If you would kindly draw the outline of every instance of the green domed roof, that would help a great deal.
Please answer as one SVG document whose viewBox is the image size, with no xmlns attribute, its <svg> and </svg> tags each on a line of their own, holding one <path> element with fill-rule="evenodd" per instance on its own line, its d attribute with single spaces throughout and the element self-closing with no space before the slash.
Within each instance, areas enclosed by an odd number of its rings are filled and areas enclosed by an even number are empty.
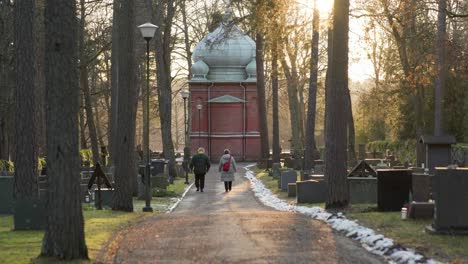
<svg viewBox="0 0 468 264">
<path fill-rule="evenodd" d="M 255 60 L 256 44 L 249 36 L 244 33 L 235 25 L 230 22 L 223 22 L 219 27 L 205 37 L 194 49 L 192 59 L 197 62 L 201 60 L 210 68 L 205 81 L 220 82 L 242 82 L 248 79 L 248 83 L 257 81 L 246 73 L 246 66 L 250 64 Z"/>
</svg>

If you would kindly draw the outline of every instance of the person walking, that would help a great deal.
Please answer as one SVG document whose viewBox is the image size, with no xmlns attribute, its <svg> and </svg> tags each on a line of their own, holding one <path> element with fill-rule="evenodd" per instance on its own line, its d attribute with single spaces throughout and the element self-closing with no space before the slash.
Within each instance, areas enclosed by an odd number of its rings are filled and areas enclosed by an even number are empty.
<svg viewBox="0 0 468 264">
<path fill-rule="evenodd" d="M 219 172 L 221 172 L 220 179 L 220 180 L 224 182 L 225 190 L 226 192 L 231 191 L 232 187 L 232 181 L 234 181 L 235 172 L 237 172 L 236 163 L 234 157 L 230 154 L 230 150 L 229 149 L 225 149 L 223 154 L 220 159 L 219 166 Z"/>
<path fill-rule="evenodd" d="M 191 159 L 189 167 L 194 172 L 195 176 L 195 185 L 197 189 L 195 190 L 198 191 L 203 192 L 205 181 L 205 175 L 208 171 L 209 170 L 211 165 L 208 157 L 205 153 L 205 152 L 204 148 L 200 147 L 201 148 L 198 148 L 197 154 L 193 155 L 192 159 Z"/>
</svg>

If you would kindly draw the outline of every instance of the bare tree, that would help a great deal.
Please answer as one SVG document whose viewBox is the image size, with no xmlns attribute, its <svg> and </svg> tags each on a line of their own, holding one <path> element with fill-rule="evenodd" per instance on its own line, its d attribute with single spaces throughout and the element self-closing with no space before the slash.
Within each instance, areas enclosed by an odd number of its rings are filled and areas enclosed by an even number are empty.
<svg viewBox="0 0 468 264">
<path fill-rule="evenodd" d="M 318 64 L 319 56 L 319 36 L 320 18 L 319 11 L 317 6 L 317 2 L 318 1 L 314 0 L 313 23 L 313 33 L 311 49 L 311 60 L 309 86 L 308 108 L 307 115 L 306 134 L 306 138 L 304 156 L 304 170 L 311 170 L 314 166 L 314 158 L 316 149 L 315 138 L 316 107 L 317 95 Z"/>
<path fill-rule="evenodd" d="M 163 1 L 161 0 L 156 1 L 154 16 L 153 18 L 159 28 L 156 32 L 155 40 L 156 44 L 157 85 L 158 96 L 162 139 L 163 147 L 163 151 L 165 159 L 169 160 L 169 169 L 170 179 L 172 180 L 176 177 L 174 147 L 172 137 L 172 89 L 171 66 L 171 55 L 173 46 L 172 31 L 173 20 L 176 12 L 176 1 L 172 0 Z"/>
<path fill-rule="evenodd" d="M 349 0 L 335 0 L 333 11 L 333 24 L 331 56 L 331 63 L 328 67 L 328 90 L 326 96 L 326 144 L 325 167 L 325 175 L 327 182 L 327 193 L 326 208 L 339 208 L 347 206 L 349 202 L 349 194 L 346 177 L 347 177 L 346 152 L 346 115 L 345 108 L 346 104 L 345 99 L 347 85 L 348 57 L 349 11 Z"/>
<path fill-rule="evenodd" d="M 41 255 L 63 259 L 88 259 L 88 253 L 84 237 L 84 224 L 80 194 L 80 178 L 79 174 L 80 162 L 78 154 L 78 135 L 79 89 L 77 46 L 77 38 L 76 2 L 72 0 L 67 1 L 59 0 L 47 0 L 45 8 L 45 32 L 46 40 L 45 67 L 47 108 L 46 112 L 47 156 L 47 170 L 49 182 L 47 205 L 47 223 L 42 245 Z"/>
<path fill-rule="evenodd" d="M 274 41 L 272 52 L 273 53 L 272 58 L 271 80 L 272 98 L 272 119 L 273 133 L 272 137 L 273 145 L 273 162 L 278 163 L 280 162 L 280 156 L 281 152 L 279 134 L 279 125 L 278 102 L 278 46 L 276 38 Z"/>
<path fill-rule="evenodd" d="M 262 32 L 258 31 L 256 35 L 256 53 L 257 75 L 257 95 L 258 113 L 260 133 L 261 158 L 265 160 L 269 158 L 270 151 L 269 150 L 268 134 L 267 115 L 266 109 L 265 82 L 264 57 L 264 37 Z"/>
</svg>

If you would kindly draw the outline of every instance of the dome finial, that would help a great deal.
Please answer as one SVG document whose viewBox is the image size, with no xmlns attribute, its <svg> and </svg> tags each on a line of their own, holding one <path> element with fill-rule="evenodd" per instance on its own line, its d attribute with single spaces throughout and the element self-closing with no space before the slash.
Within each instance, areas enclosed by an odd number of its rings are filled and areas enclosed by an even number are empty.
<svg viewBox="0 0 468 264">
<path fill-rule="evenodd" d="M 224 22 L 225 24 L 229 24 L 232 20 L 232 13 L 231 4 L 231 0 L 223 0 L 226 6 L 225 11 L 224 18 Z"/>
</svg>

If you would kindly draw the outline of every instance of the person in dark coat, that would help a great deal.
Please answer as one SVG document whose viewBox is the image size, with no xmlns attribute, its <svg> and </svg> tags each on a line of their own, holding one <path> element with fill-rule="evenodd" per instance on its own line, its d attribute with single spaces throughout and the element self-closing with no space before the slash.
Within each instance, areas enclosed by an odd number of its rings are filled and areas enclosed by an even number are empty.
<svg viewBox="0 0 468 264">
<path fill-rule="evenodd" d="M 190 169 L 194 172 L 195 176 L 195 185 L 197 189 L 196 191 L 200 191 L 203 192 L 205 180 L 205 175 L 208 171 L 210 168 L 210 164 L 211 166 L 208 156 L 203 152 L 205 152 L 204 148 L 200 147 L 197 152 L 199 152 L 193 156 L 190 162 Z"/>
<path fill-rule="evenodd" d="M 234 181 L 235 175 L 237 171 L 236 163 L 234 158 L 230 153 L 229 149 L 225 149 L 223 154 L 220 159 L 219 166 L 219 172 L 221 172 L 220 179 L 220 180 L 224 182 L 225 190 L 226 192 L 231 191 L 232 187 L 232 181 Z"/>
</svg>

